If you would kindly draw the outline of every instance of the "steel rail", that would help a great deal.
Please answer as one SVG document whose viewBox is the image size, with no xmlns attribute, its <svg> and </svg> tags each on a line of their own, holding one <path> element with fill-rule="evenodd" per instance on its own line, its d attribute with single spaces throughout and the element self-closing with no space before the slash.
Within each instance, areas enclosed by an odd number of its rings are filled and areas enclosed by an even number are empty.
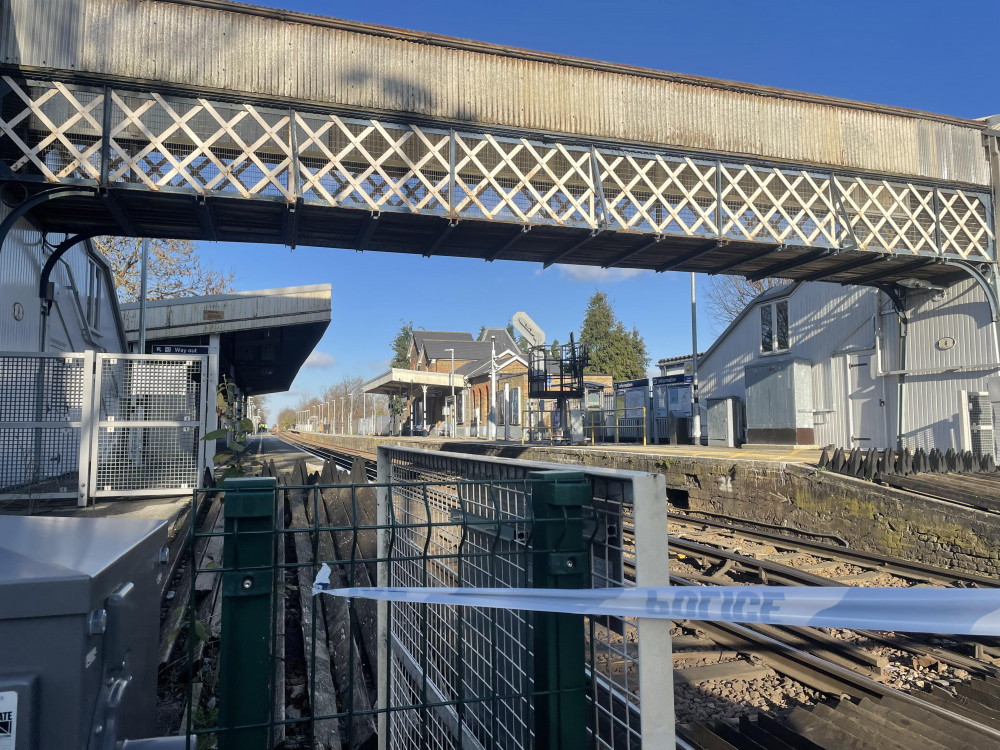
<svg viewBox="0 0 1000 750">
<path fill-rule="evenodd" d="M 700 621 L 690 627 L 706 634 L 721 645 L 736 645 L 740 641 L 756 645 L 758 653 L 778 672 L 827 694 L 835 692 L 838 686 L 844 694 L 856 699 L 868 697 L 890 698 L 907 703 L 921 710 L 959 724 L 1000 741 L 1000 731 L 913 695 L 884 685 L 824 659 L 813 655 L 742 625 L 704 622 Z M 675 585 L 698 585 L 682 577 L 671 575 L 671 583 Z"/>
<path fill-rule="evenodd" d="M 835 557 L 858 565 L 876 567 L 884 572 L 906 578 L 928 580 L 947 584 L 956 581 L 992 588 L 1000 585 L 1000 581 L 986 576 L 938 567 L 883 554 L 842 547 L 826 543 L 795 538 L 785 535 L 685 514 L 670 511 L 667 518 L 675 522 L 696 525 L 704 525 L 737 533 L 744 538 L 773 544 L 777 542 L 781 547 L 798 551 L 807 551 L 817 556 Z"/>
</svg>

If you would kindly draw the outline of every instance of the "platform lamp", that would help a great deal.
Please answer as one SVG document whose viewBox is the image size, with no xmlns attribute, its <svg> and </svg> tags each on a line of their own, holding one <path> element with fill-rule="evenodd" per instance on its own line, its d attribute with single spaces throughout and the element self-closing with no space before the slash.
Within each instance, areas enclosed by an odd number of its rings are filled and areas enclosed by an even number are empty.
<svg viewBox="0 0 1000 750">
<path fill-rule="evenodd" d="M 444 350 L 450 352 L 451 364 L 451 369 L 449 379 L 449 384 L 451 392 L 451 404 L 449 418 L 449 422 L 450 428 L 448 437 L 454 438 L 457 431 L 457 414 L 455 398 L 454 377 L 454 369 L 455 363 L 454 348 L 447 348 Z"/>
<path fill-rule="evenodd" d="M 348 434 L 353 434 L 354 403 L 354 395 L 353 391 L 350 395 L 350 418 L 348 424 Z"/>
<path fill-rule="evenodd" d="M 341 426 L 341 434 L 346 434 L 344 430 L 345 413 L 344 412 L 344 403 L 345 397 L 341 395 L 340 402 Z"/>
</svg>

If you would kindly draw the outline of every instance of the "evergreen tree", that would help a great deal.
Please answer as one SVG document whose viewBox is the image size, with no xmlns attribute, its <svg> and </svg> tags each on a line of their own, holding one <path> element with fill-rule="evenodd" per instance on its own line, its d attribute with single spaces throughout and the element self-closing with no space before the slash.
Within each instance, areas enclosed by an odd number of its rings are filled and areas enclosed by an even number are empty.
<svg viewBox="0 0 1000 750">
<path fill-rule="evenodd" d="M 401 320 L 402 325 L 399 331 L 393 340 L 391 346 L 393 353 L 393 358 L 391 361 L 390 366 L 394 368 L 409 368 L 410 364 L 408 354 L 408 350 L 413 331 L 413 322 L 406 322 Z"/>
<path fill-rule="evenodd" d="M 529 343 L 525 337 L 517 332 L 512 322 L 509 322 L 507 326 L 507 330 L 511 337 L 517 344 L 522 353 L 527 353 L 531 348 Z"/>
<path fill-rule="evenodd" d="M 649 360 L 644 340 L 635 327 L 629 332 L 615 315 L 607 295 L 596 290 L 589 301 L 580 333 L 580 342 L 588 346 L 589 362 L 585 372 L 611 374 L 615 381 L 644 377 Z"/>
</svg>

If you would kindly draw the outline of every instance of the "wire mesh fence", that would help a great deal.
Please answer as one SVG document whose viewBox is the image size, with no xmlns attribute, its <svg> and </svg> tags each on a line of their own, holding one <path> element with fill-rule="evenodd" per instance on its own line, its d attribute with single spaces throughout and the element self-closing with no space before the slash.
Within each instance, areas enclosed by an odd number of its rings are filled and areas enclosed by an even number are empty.
<svg viewBox="0 0 1000 750">
<path fill-rule="evenodd" d="M 191 530 L 191 550 L 215 547 L 217 554 L 194 559 L 190 601 L 186 730 L 203 746 L 234 747 L 420 748 L 641 747 L 637 623 L 612 619 L 406 602 L 377 603 L 364 599 L 312 594 L 311 585 L 324 562 L 330 568 L 330 586 L 569 587 L 635 585 L 636 565 L 632 512 L 626 512 L 641 474 L 590 476 L 522 462 L 484 460 L 396 449 L 380 457 L 379 482 L 361 483 L 327 465 L 318 484 L 309 484 L 304 467 L 277 483 L 268 479 L 244 480 L 195 495 L 192 520 L 225 491 L 225 502 L 214 529 Z M 577 493 L 577 500 L 566 502 L 563 492 Z"/>
</svg>

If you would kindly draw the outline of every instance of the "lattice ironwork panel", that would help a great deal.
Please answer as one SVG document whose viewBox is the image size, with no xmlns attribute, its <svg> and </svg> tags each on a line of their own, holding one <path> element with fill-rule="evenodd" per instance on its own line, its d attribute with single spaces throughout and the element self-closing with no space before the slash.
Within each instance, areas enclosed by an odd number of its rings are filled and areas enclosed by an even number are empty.
<svg viewBox="0 0 1000 750">
<path fill-rule="evenodd" d="M 104 97 L 102 89 L 70 88 L 61 83 L 20 84 L 5 76 L 10 92 L 4 99 L 0 121 L 0 157 L 15 174 L 38 177 L 50 182 L 73 182 L 99 179 L 100 174 Z"/>
<path fill-rule="evenodd" d="M 449 159 L 451 138 L 449 132 L 411 126 L 407 127 L 373 120 L 351 120 L 338 117 L 296 114 L 295 119 L 302 198 L 337 206 L 418 213 L 447 214 L 450 194 L 450 172 Z"/>
<path fill-rule="evenodd" d="M 454 214 L 465 217 L 598 228 L 590 150 L 556 144 L 545 144 L 523 138 L 502 138 L 487 134 L 457 133 L 455 139 L 455 181 Z"/>
<path fill-rule="evenodd" d="M 992 261 L 995 257 L 994 210 L 989 190 L 917 184 L 904 179 L 839 175 L 813 167 L 771 166 L 715 156 L 581 146 L 535 135 L 515 136 L 437 128 L 376 118 L 352 118 L 114 88 L 98 89 L 44 81 L 25 83 L 6 76 L 7 92 L 0 103 L 0 159 L 20 178 L 56 183 L 120 186 L 291 202 L 301 199 L 335 207 L 470 219 L 678 236 L 705 237 L 815 248 L 851 249 Z"/>
<path fill-rule="evenodd" d="M 717 162 L 697 162 L 685 157 L 654 156 L 596 150 L 596 157 L 601 174 L 601 183 L 607 208 L 609 226 L 667 235 L 696 236 L 713 236 L 718 235 Z"/>
<path fill-rule="evenodd" d="M 178 427 L 131 426 L 102 426 L 98 428 L 95 450 L 97 458 L 95 463 L 92 490 L 94 495 L 111 495 L 142 491 L 154 492 L 172 490 L 189 490 L 198 486 L 199 478 L 200 429 L 194 426 Z"/>
<path fill-rule="evenodd" d="M 993 247 L 995 239 L 991 225 L 990 205 L 984 196 L 963 191 L 938 188 L 937 193 L 939 245 L 943 253 L 957 255 L 968 260 L 991 260 L 989 249 Z"/>
<path fill-rule="evenodd" d="M 213 192 L 244 197 L 271 196 L 292 200 L 289 181 L 293 158 L 290 141 L 289 114 L 252 106 L 164 97 L 156 93 L 144 94 L 113 91 L 110 129 L 109 182 L 142 184 L 151 189 L 186 187 L 200 194 Z"/>
<path fill-rule="evenodd" d="M 834 196 L 830 188 L 831 176 L 804 170 L 792 170 L 746 165 L 734 165 L 722 163 L 721 170 L 722 233 L 726 238 L 816 247 L 836 247 Z"/>
<path fill-rule="evenodd" d="M 847 226 L 841 227 L 841 242 L 856 241 L 859 248 L 911 254 L 936 253 L 934 195 L 934 189 L 916 185 L 850 177 L 837 177 L 836 188 L 843 203 Z"/>
</svg>

